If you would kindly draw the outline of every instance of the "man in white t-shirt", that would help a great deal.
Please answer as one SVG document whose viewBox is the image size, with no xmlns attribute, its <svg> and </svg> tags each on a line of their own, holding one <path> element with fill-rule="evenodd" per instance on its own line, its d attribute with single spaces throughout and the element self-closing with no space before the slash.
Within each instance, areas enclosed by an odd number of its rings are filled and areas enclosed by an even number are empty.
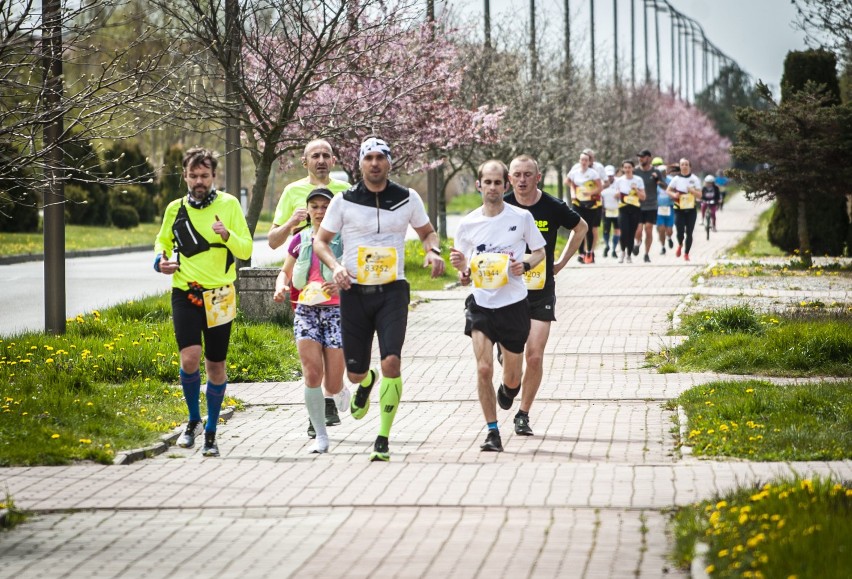
<svg viewBox="0 0 852 579">
<path fill-rule="evenodd" d="M 381 359 L 380 426 L 370 461 L 389 461 L 389 433 L 399 405 L 402 391 L 401 352 L 406 331 L 410 292 L 404 269 L 406 232 L 410 224 L 420 238 L 432 277 L 440 277 L 445 270 L 438 239 L 418 192 L 399 185 L 388 179 L 392 165 L 391 148 L 381 139 L 371 136 L 361 144 L 359 158 L 363 180 L 331 201 L 313 243 L 314 254 L 333 271 L 333 280 L 340 289 L 341 323 L 344 355 L 349 380 L 359 385 L 351 400 L 350 411 L 354 419 L 362 419 L 369 409 L 371 389 L 378 379 L 378 370 L 370 367 L 373 336 L 377 335 Z M 338 232 L 341 236 L 343 250 L 342 262 L 337 259 L 329 244 Z"/>
<path fill-rule="evenodd" d="M 482 451 L 502 452 L 503 448 L 497 422 L 497 399 L 492 381 L 494 344 L 500 343 L 503 355 L 502 385 L 516 390 L 520 388 L 524 348 L 531 326 L 524 274 L 544 260 L 546 242 L 529 211 L 505 203 L 503 197 L 508 189 L 508 168 L 501 161 L 491 160 L 480 166 L 476 186 L 482 195 L 482 206 L 465 216 L 459 223 L 455 238 L 456 247 L 450 251 L 450 262 L 458 271 L 463 284 L 473 283 L 473 289 L 465 304 L 465 334 L 471 337 L 477 362 L 477 386 L 479 399 L 488 428 L 486 440 L 481 446 Z M 524 256 L 528 246 L 530 250 L 529 256 Z"/>
</svg>

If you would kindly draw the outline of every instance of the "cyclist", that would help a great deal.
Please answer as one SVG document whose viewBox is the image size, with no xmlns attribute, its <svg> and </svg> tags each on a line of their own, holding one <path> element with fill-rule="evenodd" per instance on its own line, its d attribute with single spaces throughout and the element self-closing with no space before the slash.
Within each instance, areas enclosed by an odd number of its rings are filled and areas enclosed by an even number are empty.
<svg viewBox="0 0 852 579">
<path fill-rule="evenodd" d="M 716 232 L 716 216 L 717 208 L 721 205 L 722 199 L 721 191 L 715 182 L 715 177 L 712 175 L 707 175 L 704 179 L 701 202 L 701 210 L 702 224 L 707 219 L 711 219 L 712 225 L 712 230 Z M 709 207 L 710 212 L 710 216 L 705 216 Z"/>
</svg>

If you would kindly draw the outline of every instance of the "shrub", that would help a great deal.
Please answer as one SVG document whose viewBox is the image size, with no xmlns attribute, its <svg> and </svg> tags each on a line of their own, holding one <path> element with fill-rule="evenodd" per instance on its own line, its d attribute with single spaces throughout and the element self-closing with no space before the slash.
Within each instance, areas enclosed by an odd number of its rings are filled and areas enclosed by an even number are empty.
<svg viewBox="0 0 852 579">
<path fill-rule="evenodd" d="M 30 232 L 37 232 L 39 223 L 39 216 L 37 202 L 35 195 L 28 191 L 23 191 L 19 189 L 17 193 L 11 193 L 0 190 L 0 231 L 17 233 Z"/>
<path fill-rule="evenodd" d="M 133 206 L 119 204 L 112 208 L 110 214 L 113 225 L 122 229 L 129 229 L 138 226 L 140 221 L 137 211 Z"/>
<path fill-rule="evenodd" d="M 186 186 L 182 177 L 182 163 L 184 152 L 183 147 L 179 145 L 174 145 L 165 152 L 159 180 L 160 186 L 158 198 L 158 205 L 161 215 L 171 201 L 179 198 L 186 193 Z"/>
<path fill-rule="evenodd" d="M 111 205 L 128 205 L 135 208 L 140 222 L 147 223 L 153 222 L 156 212 L 156 207 L 153 199 L 144 188 L 138 185 L 126 185 L 115 188 L 111 193 Z"/>
<path fill-rule="evenodd" d="M 844 252 L 850 229 L 845 198 L 832 199 L 823 197 L 820 201 L 808 204 L 806 214 L 812 255 L 842 256 Z M 768 229 L 768 239 L 773 245 L 791 254 L 799 248 L 797 221 L 798 217 L 797 203 L 789 198 L 778 197 Z"/>
</svg>

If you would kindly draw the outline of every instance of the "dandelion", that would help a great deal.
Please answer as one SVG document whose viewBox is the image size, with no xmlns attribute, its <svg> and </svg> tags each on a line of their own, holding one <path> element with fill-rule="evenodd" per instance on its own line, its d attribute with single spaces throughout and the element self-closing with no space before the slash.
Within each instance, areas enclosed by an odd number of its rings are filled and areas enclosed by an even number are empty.
<svg viewBox="0 0 852 579">
<path fill-rule="evenodd" d="M 712 563 L 705 568 L 705 571 L 708 575 L 711 574 L 715 572 L 715 567 Z"/>
<path fill-rule="evenodd" d="M 90 439 L 82 438 L 78 441 L 82 444 L 91 444 L 92 442 L 92 440 Z"/>
<path fill-rule="evenodd" d="M 45 363 L 53 363 L 54 361 L 54 359 L 52 358 L 47 358 L 45 361 Z"/>
<path fill-rule="evenodd" d="M 718 557 L 720 558 L 724 558 L 728 556 L 729 554 L 729 550 L 727 549 L 723 549 L 718 552 Z"/>
<path fill-rule="evenodd" d="M 51 439 L 56 439 L 60 438 L 60 435 L 57 433 L 55 433 L 51 435 Z"/>
</svg>

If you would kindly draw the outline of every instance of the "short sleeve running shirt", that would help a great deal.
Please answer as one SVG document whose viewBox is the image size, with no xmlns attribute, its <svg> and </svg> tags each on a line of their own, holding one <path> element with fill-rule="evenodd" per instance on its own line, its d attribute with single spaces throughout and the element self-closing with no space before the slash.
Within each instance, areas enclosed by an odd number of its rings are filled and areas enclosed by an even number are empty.
<svg viewBox="0 0 852 579">
<path fill-rule="evenodd" d="M 658 206 L 658 191 L 657 186 L 663 181 L 663 177 L 659 170 L 653 167 L 645 171 L 639 167 L 634 168 L 634 175 L 639 177 L 643 180 L 646 199 L 640 203 L 641 210 L 656 210 Z"/>
<path fill-rule="evenodd" d="M 641 202 L 638 195 L 638 191 L 644 190 L 644 183 L 642 179 L 635 175 L 629 179 L 625 174 L 614 181 L 613 186 L 616 190 L 620 203 L 620 207 L 627 205 L 639 207 Z"/>
<path fill-rule="evenodd" d="M 555 278 L 553 272 L 554 258 L 559 228 L 562 227 L 570 230 L 577 226 L 581 219 L 580 215 L 562 200 L 543 192 L 537 202 L 530 206 L 521 205 L 516 198 L 513 191 L 504 196 L 504 201 L 509 204 L 529 211 L 532 215 L 536 225 L 546 242 L 545 272 L 546 278 L 544 289 L 538 290 L 531 290 L 529 295 L 534 296 L 540 292 L 541 296 L 555 296 Z"/>
<path fill-rule="evenodd" d="M 619 201 L 616 189 L 615 190 L 614 184 L 610 184 L 609 186 L 603 189 L 601 193 L 604 210 L 607 212 L 612 211 L 616 212 L 614 216 L 617 216 L 617 210 L 619 206 Z M 606 216 L 613 217 L 607 213 Z"/>
<path fill-rule="evenodd" d="M 577 164 L 568 174 L 569 181 L 574 184 L 574 189 L 572 202 L 576 205 L 581 205 L 587 207 L 596 207 L 600 206 L 600 201 L 594 201 L 584 198 L 586 195 L 585 191 L 594 186 L 594 181 L 601 179 L 601 177 L 596 170 L 589 166 L 585 171 Z"/>
<path fill-rule="evenodd" d="M 413 190 L 388 181 L 386 188 L 380 193 L 370 192 L 361 181 L 334 198 L 330 203 L 322 222 L 321 228 L 334 233 L 341 233 L 344 247 L 343 258 L 343 265 L 353 276 L 358 270 L 358 258 L 361 247 L 396 248 L 397 279 L 404 279 L 405 236 L 409 225 L 415 228 L 422 227 L 430 222 L 419 194 Z"/>
<path fill-rule="evenodd" d="M 675 207 L 679 209 L 695 209 L 695 194 L 690 194 L 691 199 L 684 199 L 685 194 L 689 193 L 690 189 L 695 189 L 700 191 L 702 184 L 698 177 L 693 174 L 687 175 L 676 175 L 671 179 L 670 187 L 680 194 L 681 198 L 675 201 Z"/>
<path fill-rule="evenodd" d="M 532 251 L 545 247 L 546 241 L 538 229 L 530 212 L 505 203 L 502 212 L 494 217 L 485 216 L 480 207 L 466 215 L 458 225 L 454 241 L 455 247 L 465 255 L 469 262 L 479 254 L 500 254 L 507 255 L 514 260 L 523 260 L 528 247 Z M 487 308 L 500 308 L 519 302 L 527 296 L 527 290 L 523 277 L 509 274 L 506 284 L 492 289 L 473 287 L 472 294 L 477 305 Z"/>
<path fill-rule="evenodd" d="M 288 221 L 297 208 L 302 208 L 306 206 L 306 195 L 318 186 L 311 184 L 309 178 L 305 177 L 289 184 L 285 187 L 278 202 L 273 220 L 273 224 L 280 226 Z M 329 183 L 325 187 L 336 194 L 346 190 L 350 187 L 349 183 L 342 181 L 331 179 Z M 307 224 L 304 220 L 295 227 L 301 227 Z"/>
</svg>

